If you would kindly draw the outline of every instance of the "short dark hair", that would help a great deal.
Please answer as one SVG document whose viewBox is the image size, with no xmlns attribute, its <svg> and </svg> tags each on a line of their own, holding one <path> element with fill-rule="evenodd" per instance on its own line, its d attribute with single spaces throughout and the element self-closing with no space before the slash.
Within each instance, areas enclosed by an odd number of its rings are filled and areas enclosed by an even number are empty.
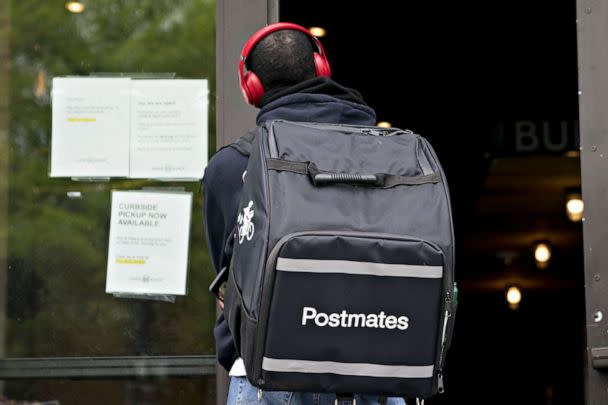
<svg viewBox="0 0 608 405">
<path fill-rule="evenodd" d="M 312 41 L 305 33 L 293 30 L 281 30 L 272 33 L 264 38 L 255 46 L 247 59 L 247 68 L 255 73 L 260 79 L 265 90 L 292 85 L 316 77 L 313 55 L 314 51 Z"/>
</svg>

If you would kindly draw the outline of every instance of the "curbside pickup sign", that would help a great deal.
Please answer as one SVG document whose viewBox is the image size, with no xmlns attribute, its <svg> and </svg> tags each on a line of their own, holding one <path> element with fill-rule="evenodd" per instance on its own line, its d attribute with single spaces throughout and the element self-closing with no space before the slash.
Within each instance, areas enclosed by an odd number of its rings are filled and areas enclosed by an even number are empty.
<svg viewBox="0 0 608 405">
<path fill-rule="evenodd" d="M 106 293 L 161 295 L 185 295 L 188 260 L 189 234 L 191 217 L 192 193 L 183 192 L 113 191 L 108 255 Z"/>
</svg>

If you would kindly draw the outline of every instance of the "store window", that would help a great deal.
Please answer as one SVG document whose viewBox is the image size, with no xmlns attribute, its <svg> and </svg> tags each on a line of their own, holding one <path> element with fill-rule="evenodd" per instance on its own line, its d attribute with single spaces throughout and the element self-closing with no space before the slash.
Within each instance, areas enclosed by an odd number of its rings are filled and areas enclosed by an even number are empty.
<svg viewBox="0 0 608 405">
<path fill-rule="evenodd" d="M 135 179 L 124 176 L 88 179 L 50 176 L 53 78 L 61 77 L 117 77 L 208 80 L 208 152 L 215 151 L 215 0 L 100 0 L 79 2 L 12 0 L 0 2 L 0 397 L 18 401 L 56 401 L 61 404 L 80 403 L 85 396 L 88 403 L 170 403 L 167 398 L 184 397 L 182 403 L 213 403 L 215 399 L 214 345 L 212 331 L 215 318 L 215 303 L 207 289 L 213 275 L 204 235 L 200 181 Z M 125 298 L 106 293 L 112 190 L 131 191 L 144 189 L 177 191 L 193 195 L 188 240 L 185 295 L 178 295 L 168 301 L 151 297 Z M 46 377 L 37 360 L 57 360 L 45 370 L 52 379 L 34 380 Z M 66 358 L 79 358 L 76 369 L 65 362 Z M 83 382 L 60 379 L 66 378 L 95 376 Z M 153 372 L 145 372 L 146 364 L 157 364 Z M 134 364 L 133 358 L 150 360 Z M 154 385 L 145 381 L 160 378 Z M 123 377 L 139 377 L 127 382 Z"/>
</svg>

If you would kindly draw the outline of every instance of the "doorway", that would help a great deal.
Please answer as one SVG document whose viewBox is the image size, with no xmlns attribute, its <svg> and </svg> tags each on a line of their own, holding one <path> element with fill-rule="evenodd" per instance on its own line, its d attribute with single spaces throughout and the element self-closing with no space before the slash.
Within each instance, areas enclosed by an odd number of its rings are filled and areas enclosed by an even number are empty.
<svg viewBox="0 0 608 405">
<path fill-rule="evenodd" d="M 325 28 L 324 44 L 336 81 L 359 90 L 368 104 L 377 110 L 378 120 L 390 122 L 395 127 L 408 128 L 428 138 L 443 164 L 451 190 L 457 243 L 456 273 L 460 294 L 454 341 L 447 359 L 446 393 L 426 402 L 434 404 L 582 404 L 585 349 L 585 323 L 582 224 L 567 217 L 566 201 L 581 192 L 578 129 L 576 24 L 576 1 L 548 2 L 503 1 L 482 9 L 467 3 L 442 4 L 440 8 L 421 3 L 393 3 L 381 0 L 362 7 L 349 6 L 348 17 L 344 17 L 344 2 L 281 1 L 280 20 Z M 546 243 L 552 255 L 546 263 L 537 262 L 533 250 L 540 241 Z M 507 291 L 514 286 L 522 299 L 517 303 L 507 302 Z"/>
</svg>

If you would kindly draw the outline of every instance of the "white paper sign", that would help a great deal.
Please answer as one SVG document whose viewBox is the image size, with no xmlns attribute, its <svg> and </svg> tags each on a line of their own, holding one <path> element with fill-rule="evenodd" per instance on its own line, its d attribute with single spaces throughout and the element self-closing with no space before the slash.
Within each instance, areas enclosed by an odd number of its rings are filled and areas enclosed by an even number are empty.
<svg viewBox="0 0 608 405">
<path fill-rule="evenodd" d="M 117 177 L 194 180 L 202 178 L 207 161 L 208 145 L 208 80 L 132 80 L 128 78 L 53 78 L 51 177 Z"/>
<path fill-rule="evenodd" d="M 108 256 L 106 293 L 150 294 L 167 295 L 185 295 L 192 199 L 192 193 L 176 193 L 132 191 L 113 191 Z"/>
<path fill-rule="evenodd" d="M 131 133 L 130 178 L 202 178 L 204 169 L 207 163 L 207 118 L 208 92 L 206 80 L 135 80 L 132 85 L 131 112 Z"/>
<path fill-rule="evenodd" d="M 52 104 L 51 177 L 127 177 L 129 170 L 129 135 L 130 103 L 130 78 L 53 78 Z"/>
</svg>

